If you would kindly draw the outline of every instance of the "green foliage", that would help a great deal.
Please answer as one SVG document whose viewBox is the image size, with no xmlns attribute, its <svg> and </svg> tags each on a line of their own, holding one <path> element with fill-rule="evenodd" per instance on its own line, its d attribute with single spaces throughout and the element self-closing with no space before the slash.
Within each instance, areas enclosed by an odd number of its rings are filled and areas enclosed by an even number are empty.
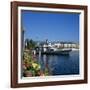
<svg viewBox="0 0 90 90">
<path fill-rule="evenodd" d="M 45 72 L 45 76 L 48 76 L 49 75 L 48 70 L 46 67 Z"/>
<path fill-rule="evenodd" d="M 25 44 L 25 48 L 30 49 L 34 49 L 36 45 L 36 42 L 31 39 L 29 40 L 30 39 L 26 39 L 25 42 L 26 46 Z"/>
</svg>

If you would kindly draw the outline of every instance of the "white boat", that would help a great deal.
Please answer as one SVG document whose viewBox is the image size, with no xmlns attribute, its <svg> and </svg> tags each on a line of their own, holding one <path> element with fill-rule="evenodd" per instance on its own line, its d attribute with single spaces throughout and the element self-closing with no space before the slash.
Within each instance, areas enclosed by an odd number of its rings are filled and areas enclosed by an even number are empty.
<svg viewBox="0 0 90 90">
<path fill-rule="evenodd" d="M 44 54 L 49 54 L 58 55 L 62 54 L 60 55 L 69 55 L 69 52 L 73 50 L 70 49 L 62 49 L 58 50 L 52 51 L 41 52 Z"/>
<path fill-rule="evenodd" d="M 48 48 L 48 49 L 44 51 L 42 49 L 41 54 L 54 55 L 69 55 L 69 53 L 73 50 L 69 48 L 58 49 L 56 48 Z M 38 51 L 37 54 L 39 53 Z"/>
</svg>

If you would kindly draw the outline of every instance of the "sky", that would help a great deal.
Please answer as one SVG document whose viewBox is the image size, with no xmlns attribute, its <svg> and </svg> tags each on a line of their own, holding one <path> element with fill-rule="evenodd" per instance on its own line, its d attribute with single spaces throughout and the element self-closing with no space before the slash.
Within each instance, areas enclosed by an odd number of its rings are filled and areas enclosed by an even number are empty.
<svg viewBox="0 0 90 90">
<path fill-rule="evenodd" d="M 55 13 L 42 12 L 38 12 L 26 10 L 22 10 L 21 14 L 22 26 L 25 32 L 24 35 L 25 40 L 26 38 L 35 40 L 36 41 L 42 41 L 48 39 L 50 41 L 66 41 L 79 42 L 79 14 L 77 13 L 57 13 L 53 12 Z"/>
</svg>

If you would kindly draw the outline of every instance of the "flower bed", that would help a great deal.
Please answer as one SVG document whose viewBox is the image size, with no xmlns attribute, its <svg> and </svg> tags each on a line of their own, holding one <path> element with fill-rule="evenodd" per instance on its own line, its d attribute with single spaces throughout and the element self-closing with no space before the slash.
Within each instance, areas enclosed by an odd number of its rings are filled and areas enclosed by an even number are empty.
<svg viewBox="0 0 90 90">
<path fill-rule="evenodd" d="M 44 71 L 41 70 L 41 66 L 38 62 L 33 54 L 29 51 L 24 51 L 23 62 L 23 76 L 26 77 L 39 76 L 47 76 L 48 74 L 48 70 L 47 69 Z"/>
</svg>

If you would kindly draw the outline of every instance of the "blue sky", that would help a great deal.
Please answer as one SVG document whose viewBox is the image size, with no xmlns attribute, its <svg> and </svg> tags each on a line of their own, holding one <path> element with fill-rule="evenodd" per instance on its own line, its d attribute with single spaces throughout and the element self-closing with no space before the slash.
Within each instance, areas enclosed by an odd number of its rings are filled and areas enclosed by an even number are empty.
<svg viewBox="0 0 90 90">
<path fill-rule="evenodd" d="M 79 14 L 73 13 L 57 13 L 53 12 L 55 13 L 41 12 L 37 12 L 27 11 L 23 10 L 21 14 L 22 24 L 25 31 L 24 38 L 25 36 L 25 40 L 27 38 L 32 39 L 37 41 L 49 39 L 47 40 L 52 41 L 58 41 L 56 40 L 63 41 L 68 41 L 79 42 Z"/>
</svg>

